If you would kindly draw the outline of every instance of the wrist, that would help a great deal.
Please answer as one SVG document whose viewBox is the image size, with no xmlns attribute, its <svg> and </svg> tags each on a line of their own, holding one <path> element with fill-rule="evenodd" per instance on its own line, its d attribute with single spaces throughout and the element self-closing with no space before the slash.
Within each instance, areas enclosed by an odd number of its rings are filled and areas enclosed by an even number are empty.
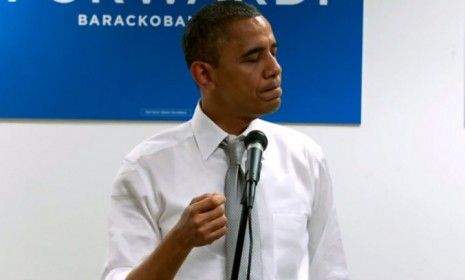
<svg viewBox="0 0 465 280">
<path fill-rule="evenodd" d="M 166 238 L 170 240 L 170 244 L 171 242 L 175 248 L 179 251 L 187 254 L 192 250 L 194 246 L 191 244 L 190 239 L 182 234 L 182 229 L 181 231 L 178 227 L 174 227 L 168 234 Z"/>
</svg>

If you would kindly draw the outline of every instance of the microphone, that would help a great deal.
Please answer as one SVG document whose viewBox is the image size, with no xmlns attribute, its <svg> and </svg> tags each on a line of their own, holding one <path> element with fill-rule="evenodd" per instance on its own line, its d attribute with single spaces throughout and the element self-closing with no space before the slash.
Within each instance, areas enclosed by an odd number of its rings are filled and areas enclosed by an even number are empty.
<svg viewBox="0 0 465 280">
<path fill-rule="evenodd" d="M 248 191 L 247 200 L 247 204 L 249 207 L 253 207 L 256 186 L 260 178 L 261 165 L 261 161 L 263 152 L 266 148 L 268 143 L 267 138 L 264 133 L 258 130 L 253 130 L 245 137 L 244 141 L 247 151 L 247 169 L 245 178 Z"/>
</svg>

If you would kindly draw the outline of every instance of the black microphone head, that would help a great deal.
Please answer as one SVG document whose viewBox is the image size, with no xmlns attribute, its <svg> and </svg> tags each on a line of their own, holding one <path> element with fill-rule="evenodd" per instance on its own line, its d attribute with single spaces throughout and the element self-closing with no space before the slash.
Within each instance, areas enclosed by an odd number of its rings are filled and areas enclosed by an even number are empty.
<svg viewBox="0 0 465 280">
<path fill-rule="evenodd" d="M 252 130 L 254 131 L 249 132 L 245 139 L 244 138 L 245 146 L 247 147 L 251 144 L 258 143 L 262 146 L 263 150 L 265 150 L 267 146 L 268 143 L 266 135 L 261 131 L 257 130 Z"/>
</svg>

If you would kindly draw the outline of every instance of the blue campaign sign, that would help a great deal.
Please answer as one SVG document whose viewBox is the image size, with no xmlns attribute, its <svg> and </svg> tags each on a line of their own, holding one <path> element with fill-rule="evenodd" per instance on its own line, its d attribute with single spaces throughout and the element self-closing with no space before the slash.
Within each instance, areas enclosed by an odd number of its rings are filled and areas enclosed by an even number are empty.
<svg viewBox="0 0 465 280">
<path fill-rule="evenodd" d="M 190 118 L 199 96 L 197 89 L 184 62 L 181 45 L 182 32 L 191 15 L 208 1 L 196 0 L 48 0 L 36 1 L 20 0 L 0 0 L 0 118 L 79 119 L 108 120 L 185 120 Z M 292 123 L 324 123 L 359 124 L 361 117 L 361 80 L 363 9 L 363 0 L 257 0 L 248 3 L 255 5 L 271 22 L 279 45 L 278 59 L 283 69 L 283 105 L 279 111 L 265 118 L 269 120 Z"/>
</svg>

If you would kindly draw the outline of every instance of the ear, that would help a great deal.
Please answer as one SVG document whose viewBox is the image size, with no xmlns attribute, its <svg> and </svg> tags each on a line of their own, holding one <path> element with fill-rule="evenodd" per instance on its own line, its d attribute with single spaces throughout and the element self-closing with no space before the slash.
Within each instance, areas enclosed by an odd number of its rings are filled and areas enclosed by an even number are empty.
<svg viewBox="0 0 465 280">
<path fill-rule="evenodd" d="M 212 77 L 213 67 L 208 63 L 200 61 L 196 61 L 191 64 L 190 69 L 190 70 L 192 77 L 198 86 L 202 89 L 206 89 L 210 90 L 214 87 L 214 83 Z"/>
</svg>

